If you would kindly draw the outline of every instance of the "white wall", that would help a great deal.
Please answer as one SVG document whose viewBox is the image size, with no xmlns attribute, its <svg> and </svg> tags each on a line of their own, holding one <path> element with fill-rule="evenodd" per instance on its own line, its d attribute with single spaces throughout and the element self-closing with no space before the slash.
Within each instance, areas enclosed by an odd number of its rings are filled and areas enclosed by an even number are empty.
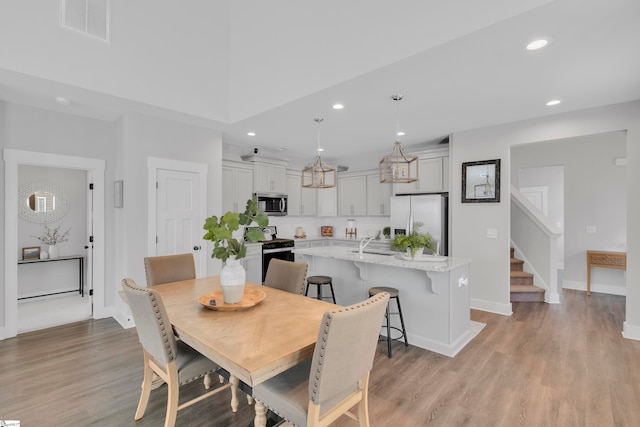
<svg viewBox="0 0 640 427">
<path fill-rule="evenodd" d="M 565 171 L 565 268 L 562 287 L 586 290 L 586 250 L 626 251 L 627 195 L 626 169 L 614 166 L 614 159 L 626 156 L 626 132 L 613 132 L 602 134 L 588 135 L 548 142 L 522 145 L 515 147 L 511 150 L 511 169 L 554 164 L 563 164 Z M 592 291 L 625 295 L 625 271 L 618 270 L 593 268 L 592 273 Z M 586 226 L 596 226 L 596 233 L 592 234 L 586 232 Z"/>
<path fill-rule="evenodd" d="M 640 222 L 634 219 L 640 218 L 640 118 L 640 101 L 626 103 L 557 115 L 457 133 L 452 136 L 451 147 L 452 184 L 450 195 L 450 203 L 452 211 L 454 256 L 461 256 L 471 259 L 471 295 L 473 307 L 505 314 L 511 314 L 511 305 L 509 301 L 509 216 L 510 204 L 508 198 L 511 147 L 527 143 L 626 130 L 627 176 L 627 251 L 628 257 L 627 280 L 627 307 L 623 335 L 640 339 Z M 502 158 L 503 174 L 501 184 L 502 202 L 495 204 L 461 204 L 460 199 L 461 178 L 460 174 L 462 162 L 491 159 Z M 498 239 L 487 239 L 486 228 L 495 228 L 498 232 Z"/>
</svg>

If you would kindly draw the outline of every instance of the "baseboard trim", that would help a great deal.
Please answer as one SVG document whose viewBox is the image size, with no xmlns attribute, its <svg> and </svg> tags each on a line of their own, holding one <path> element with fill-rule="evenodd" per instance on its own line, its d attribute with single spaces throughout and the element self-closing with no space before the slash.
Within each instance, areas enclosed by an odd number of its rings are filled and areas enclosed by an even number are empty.
<svg viewBox="0 0 640 427">
<path fill-rule="evenodd" d="M 4 340 L 6 338 L 5 333 L 5 327 L 0 327 L 0 341 Z"/>
<path fill-rule="evenodd" d="M 560 296 L 557 292 L 553 294 L 547 291 L 546 293 L 545 291 L 545 302 L 549 304 L 560 304 Z"/>
<path fill-rule="evenodd" d="M 591 291 L 597 293 L 601 293 L 613 295 L 626 296 L 626 287 L 615 286 L 595 283 L 591 283 Z M 562 280 L 562 289 L 568 289 L 577 290 L 586 292 L 586 282 L 573 281 L 567 280 Z"/>
<path fill-rule="evenodd" d="M 640 341 L 640 326 L 636 326 L 628 324 L 625 320 L 625 322 L 623 322 L 623 327 L 622 336 L 627 339 L 637 340 Z"/>
<path fill-rule="evenodd" d="M 119 323 L 123 329 L 127 329 L 131 328 L 135 326 L 132 316 L 126 314 L 118 310 L 114 310 L 114 311 L 111 317 Z"/>
<path fill-rule="evenodd" d="M 502 304 L 489 301 L 474 299 L 472 298 L 470 301 L 471 308 L 479 310 L 493 313 L 508 316 L 512 315 L 512 303 Z"/>
</svg>

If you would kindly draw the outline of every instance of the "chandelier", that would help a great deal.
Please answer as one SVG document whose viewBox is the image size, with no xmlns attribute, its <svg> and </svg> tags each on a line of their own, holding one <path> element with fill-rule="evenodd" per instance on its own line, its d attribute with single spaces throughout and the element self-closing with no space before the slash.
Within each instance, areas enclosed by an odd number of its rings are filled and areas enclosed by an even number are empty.
<svg viewBox="0 0 640 427">
<path fill-rule="evenodd" d="M 392 151 L 381 159 L 379 163 L 380 183 L 410 183 L 418 180 L 418 157 L 405 154 L 400 141 L 397 137 Z M 399 94 L 391 97 L 396 103 L 396 136 L 405 135 L 400 131 L 399 124 L 399 101 L 403 99 L 403 95 Z"/>
<path fill-rule="evenodd" d="M 320 154 L 323 150 L 320 144 L 320 124 L 324 120 L 321 118 L 315 118 L 317 125 L 317 153 L 314 162 L 302 170 L 302 187 L 307 188 L 317 188 L 321 189 L 328 188 L 332 188 L 336 186 L 337 176 L 337 172 L 336 168 L 327 165 L 323 163 Z"/>
</svg>

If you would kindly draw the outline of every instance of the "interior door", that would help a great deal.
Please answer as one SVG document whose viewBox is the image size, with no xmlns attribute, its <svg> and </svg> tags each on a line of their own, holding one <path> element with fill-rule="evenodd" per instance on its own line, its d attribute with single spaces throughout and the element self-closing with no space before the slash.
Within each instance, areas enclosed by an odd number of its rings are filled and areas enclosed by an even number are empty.
<svg viewBox="0 0 640 427">
<path fill-rule="evenodd" d="M 199 278 L 205 270 L 202 255 L 202 240 L 204 219 L 200 217 L 200 193 L 201 177 L 199 173 L 163 169 L 158 169 L 156 174 L 157 180 L 157 206 L 156 255 L 170 255 L 182 253 L 193 253 L 196 266 L 196 273 Z"/>
</svg>

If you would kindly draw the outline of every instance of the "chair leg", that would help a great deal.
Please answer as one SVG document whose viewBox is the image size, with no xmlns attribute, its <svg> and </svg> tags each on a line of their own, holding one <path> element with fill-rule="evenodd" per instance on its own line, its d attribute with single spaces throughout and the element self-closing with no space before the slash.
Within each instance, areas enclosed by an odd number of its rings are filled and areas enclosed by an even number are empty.
<svg viewBox="0 0 640 427">
<path fill-rule="evenodd" d="M 390 329 L 391 331 L 390 322 L 390 313 L 389 304 L 387 303 L 385 318 L 386 316 L 387 341 L 388 353 L 389 358 L 393 357 L 392 356 L 391 343 L 391 336 Z"/>
<path fill-rule="evenodd" d="M 358 419 L 360 427 L 369 427 L 370 425 L 369 417 L 368 412 L 368 391 L 369 373 L 367 373 L 366 376 L 359 381 L 359 386 L 362 392 L 362 396 L 361 400 L 358 404 Z"/>
<path fill-rule="evenodd" d="M 318 285 L 316 286 L 317 290 L 317 298 L 318 300 L 322 300 L 322 285 Z"/>
<path fill-rule="evenodd" d="M 333 303 L 336 304 L 337 304 L 336 302 L 335 295 L 332 283 L 332 281 L 329 282 L 329 283 L 332 295 Z"/>
<path fill-rule="evenodd" d="M 254 425 L 256 427 L 265 427 L 267 419 L 266 416 L 267 409 L 265 405 L 260 401 L 256 399 L 254 407 L 255 412 Z"/>
<path fill-rule="evenodd" d="M 396 300 L 399 315 L 402 328 L 402 332 L 404 337 L 405 345 L 406 346 L 408 346 L 408 340 L 404 323 L 403 318 L 399 297 Z"/>
<path fill-rule="evenodd" d="M 165 427 L 173 427 L 175 426 L 178 409 L 179 393 L 179 382 L 177 368 L 175 360 L 167 365 L 169 381 L 167 382 L 168 390 L 167 408 L 165 420 Z"/>
<path fill-rule="evenodd" d="M 247 394 L 247 401 L 248 405 L 252 405 L 254 401 L 252 397 L 252 396 Z"/>
<path fill-rule="evenodd" d="M 206 390 L 209 390 L 211 386 L 211 378 L 209 374 L 207 374 L 204 376 L 203 383 Z"/>
<path fill-rule="evenodd" d="M 309 282 L 307 282 L 304 295 L 306 296 L 308 295 L 309 287 Z"/>
<path fill-rule="evenodd" d="M 139 420 L 143 417 L 149 400 L 150 394 L 152 387 L 152 381 L 154 373 L 149 363 L 149 357 L 145 351 L 144 354 L 144 369 L 142 387 L 141 393 L 138 406 L 134 416 L 134 420 Z"/>
</svg>

